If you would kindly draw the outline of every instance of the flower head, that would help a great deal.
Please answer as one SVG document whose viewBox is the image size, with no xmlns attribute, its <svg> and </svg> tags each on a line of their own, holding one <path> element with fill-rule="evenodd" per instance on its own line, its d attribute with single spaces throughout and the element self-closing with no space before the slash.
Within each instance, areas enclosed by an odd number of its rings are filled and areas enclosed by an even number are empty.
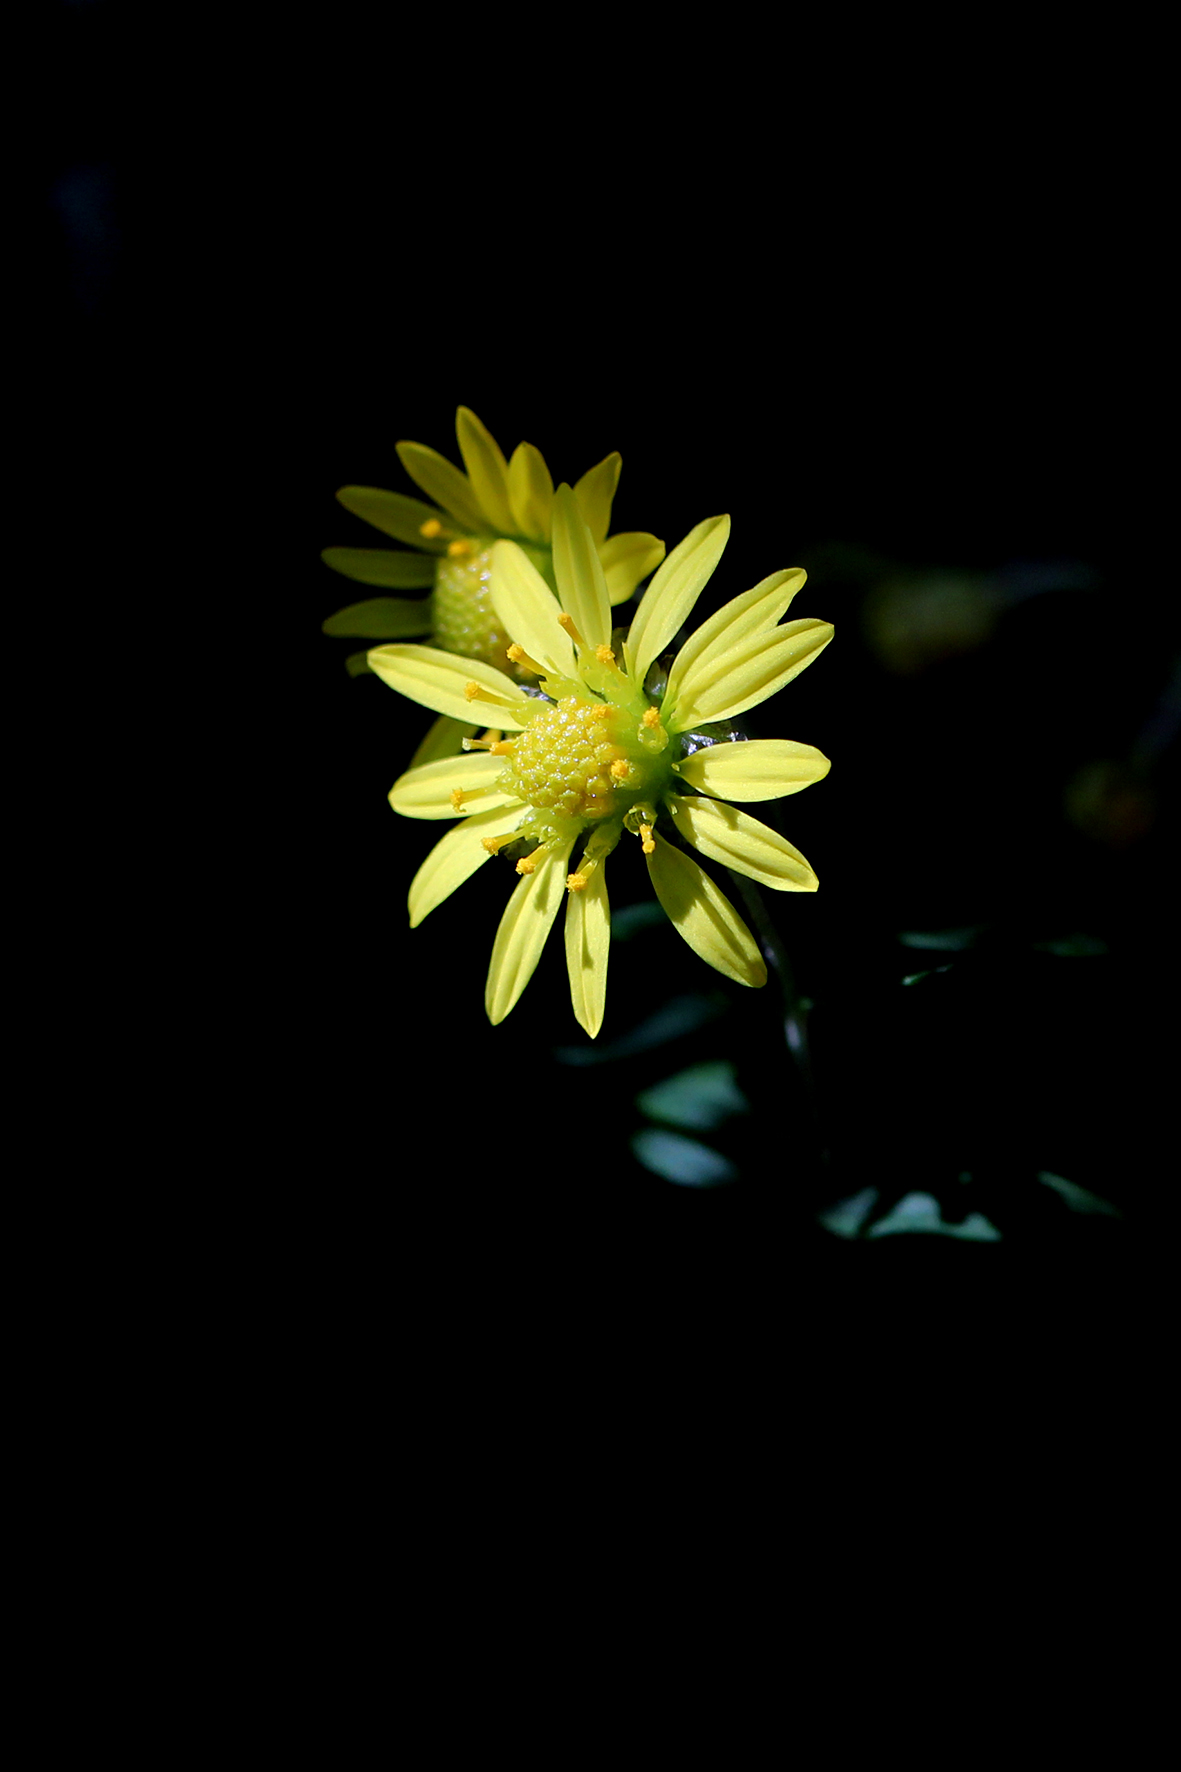
<svg viewBox="0 0 1181 1772">
<path fill-rule="evenodd" d="M 646 591 L 626 639 L 612 635 L 610 598 L 602 562 L 573 491 L 562 485 L 554 498 L 552 542 L 558 601 L 521 548 L 504 540 L 494 545 L 493 603 L 511 641 L 505 663 L 526 663 L 540 685 L 529 689 L 500 669 L 427 647 L 393 644 L 370 651 L 369 666 L 395 689 L 442 714 L 483 721 L 489 736 L 465 743 L 465 753 L 409 769 L 389 793 L 395 811 L 417 818 L 462 818 L 427 857 L 410 887 L 409 908 L 413 927 L 497 852 L 509 849 L 518 878 L 494 940 L 485 1008 L 494 1024 L 505 1019 L 529 981 L 564 895 L 566 951 L 574 1015 L 592 1038 L 602 1024 L 609 942 L 606 861 L 626 832 L 638 839 L 658 899 L 689 946 L 724 975 L 753 987 L 766 982 L 765 964 L 745 922 L 697 862 L 664 834 L 670 830 L 702 854 L 777 890 L 814 891 L 818 881 L 804 857 L 772 829 L 726 801 L 762 801 L 795 792 L 828 773 L 829 761 L 811 746 L 773 739 L 697 746 L 683 741 L 706 724 L 732 719 L 770 696 L 814 660 L 832 636 L 831 624 L 813 619 L 780 622 L 806 575 L 798 569 L 781 570 L 724 606 L 690 637 L 665 672 L 655 662 L 689 614 L 721 555 L 730 531 L 727 516 L 699 523 L 664 562 Z"/>
<path fill-rule="evenodd" d="M 513 538 L 542 577 L 553 587 L 552 542 L 553 483 L 543 455 L 529 443 L 520 443 L 507 462 L 497 443 L 474 413 L 460 406 L 455 427 L 466 474 L 426 445 L 402 441 L 395 446 L 405 470 L 434 503 L 375 488 L 346 486 L 336 494 L 344 507 L 414 551 L 333 546 L 321 554 L 326 564 L 349 579 L 388 590 L 430 590 L 429 598 L 375 597 L 339 610 L 323 624 L 327 634 L 375 639 L 401 639 L 428 634 L 434 647 L 487 662 L 503 662 L 505 640 L 491 594 L 491 551 L 498 538 Z M 633 532 L 608 537 L 611 508 L 622 462 L 615 452 L 585 473 L 573 488 L 578 507 L 591 532 L 611 603 L 624 602 L 664 556 L 663 543 L 647 533 Z M 364 652 L 349 660 L 351 670 L 364 670 Z"/>
</svg>

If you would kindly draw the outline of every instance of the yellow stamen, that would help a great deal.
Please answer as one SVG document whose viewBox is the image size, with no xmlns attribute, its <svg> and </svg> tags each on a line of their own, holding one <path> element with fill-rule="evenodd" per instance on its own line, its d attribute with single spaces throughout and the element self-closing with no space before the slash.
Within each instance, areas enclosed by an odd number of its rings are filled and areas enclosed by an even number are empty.
<svg viewBox="0 0 1181 1772">
<path fill-rule="evenodd" d="M 642 842 L 642 850 L 644 854 L 652 854 L 655 850 L 655 844 L 651 825 L 643 822 L 640 826 L 640 834 Z"/>
<path fill-rule="evenodd" d="M 618 757 L 610 764 L 610 772 L 615 781 L 625 781 L 632 772 L 632 766 L 628 760 L 622 757 Z"/>
<path fill-rule="evenodd" d="M 436 539 L 441 533 L 442 525 L 439 519 L 432 517 L 423 522 L 420 526 L 419 531 L 422 536 L 428 539 Z"/>
<path fill-rule="evenodd" d="M 496 741 L 489 746 L 490 754 L 501 756 L 513 756 L 515 749 L 515 745 L 513 741 L 503 738 Z"/>
<path fill-rule="evenodd" d="M 464 695 L 466 700 L 470 702 L 478 699 L 482 699 L 484 695 L 483 686 L 473 680 L 469 680 L 464 687 Z"/>
<path fill-rule="evenodd" d="M 642 717 L 641 724 L 650 729 L 656 727 L 659 723 L 659 711 L 653 706 L 649 706 L 645 711 Z"/>
<path fill-rule="evenodd" d="M 611 713 L 611 708 L 609 704 L 605 703 L 599 703 L 593 707 L 590 716 L 593 720 L 600 721 L 608 719 Z"/>
<path fill-rule="evenodd" d="M 513 741 L 501 737 L 493 731 L 489 731 L 481 739 L 464 738 L 460 743 L 464 752 L 483 750 L 491 754 L 508 756 L 512 755 L 515 747 Z"/>
<path fill-rule="evenodd" d="M 535 675 L 542 676 L 546 674 L 545 667 L 530 657 L 518 643 L 513 642 L 506 649 L 507 657 L 512 663 L 521 665 Z"/>
<path fill-rule="evenodd" d="M 558 622 L 573 640 L 577 646 L 585 650 L 586 644 L 573 619 L 569 614 L 563 611 L 558 616 Z"/>
<path fill-rule="evenodd" d="M 461 810 L 464 793 L 464 790 L 458 788 L 451 790 L 450 799 L 452 807 L 457 811 Z"/>
<path fill-rule="evenodd" d="M 500 848 L 513 840 L 512 836 L 502 836 L 500 837 L 486 837 L 481 840 L 482 845 L 489 854 L 496 855 Z"/>
<path fill-rule="evenodd" d="M 535 870 L 539 861 L 546 852 L 546 845 L 542 844 L 529 855 L 519 860 L 516 864 L 516 872 L 521 875 L 531 875 Z"/>
<path fill-rule="evenodd" d="M 586 873 L 579 871 L 567 875 L 566 888 L 571 891 L 583 891 L 588 883 L 588 878 Z"/>
<path fill-rule="evenodd" d="M 454 558 L 462 558 L 471 554 L 473 550 L 472 542 L 466 538 L 458 538 L 449 543 L 447 549 L 448 556 Z"/>
<path fill-rule="evenodd" d="M 613 666 L 616 662 L 616 656 L 611 647 L 605 644 L 599 644 L 595 649 L 595 657 L 601 664 Z"/>
</svg>

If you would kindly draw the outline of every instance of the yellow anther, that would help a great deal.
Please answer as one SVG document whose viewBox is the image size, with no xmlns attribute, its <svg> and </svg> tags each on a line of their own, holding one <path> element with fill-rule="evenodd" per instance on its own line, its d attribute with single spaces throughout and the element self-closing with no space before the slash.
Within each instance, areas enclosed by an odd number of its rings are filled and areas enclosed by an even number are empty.
<svg viewBox="0 0 1181 1772">
<path fill-rule="evenodd" d="M 458 788 L 451 790 L 450 799 L 452 807 L 457 811 L 461 810 L 463 800 L 464 790 Z"/>
<path fill-rule="evenodd" d="M 509 837 L 486 837 L 481 840 L 482 846 L 491 855 L 497 854 L 499 849 L 513 839 Z"/>
<path fill-rule="evenodd" d="M 594 706 L 591 711 L 590 717 L 597 721 L 603 721 L 609 718 L 611 713 L 611 706 L 607 703 L 599 703 Z"/>
<path fill-rule="evenodd" d="M 442 525 L 439 519 L 432 517 L 423 522 L 419 528 L 419 534 L 428 539 L 436 539 L 441 533 Z"/>
<path fill-rule="evenodd" d="M 618 757 L 610 765 L 611 776 L 617 781 L 623 781 L 629 777 L 632 767 L 626 758 Z"/>
<path fill-rule="evenodd" d="M 563 611 L 558 616 L 558 622 L 580 648 L 586 649 L 586 644 L 573 619 L 569 614 Z"/>
<path fill-rule="evenodd" d="M 568 890 L 582 892 L 588 883 L 588 878 L 586 874 L 580 871 L 568 875 L 566 883 Z"/>
<path fill-rule="evenodd" d="M 545 667 L 540 664 L 528 655 L 519 643 L 513 642 L 506 649 L 506 655 L 511 662 L 522 666 L 537 676 L 546 675 Z"/>
<path fill-rule="evenodd" d="M 641 724 L 650 729 L 656 727 L 659 723 L 659 711 L 653 706 L 649 706 L 645 711 L 642 717 Z"/>
<path fill-rule="evenodd" d="M 506 739 L 499 739 L 488 747 L 491 754 L 501 756 L 510 756 L 514 754 L 515 746 L 513 741 Z"/>
<path fill-rule="evenodd" d="M 472 542 L 465 538 L 458 538 L 449 543 L 447 549 L 448 556 L 452 558 L 462 558 L 471 554 L 473 550 Z"/>
<path fill-rule="evenodd" d="M 652 854 L 655 850 L 655 844 L 651 825 L 642 822 L 640 826 L 640 833 L 642 844 L 642 850 L 644 854 Z"/>
<path fill-rule="evenodd" d="M 599 644 L 594 648 L 596 658 L 601 664 L 613 666 L 616 662 L 616 656 L 611 647 L 605 644 Z"/>
<path fill-rule="evenodd" d="M 531 875 L 535 870 L 539 861 L 544 855 L 546 851 L 546 847 L 543 843 L 529 855 L 519 860 L 516 864 L 516 872 L 521 875 Z"/>
<path fill-rule="evenodd" d="M 469 702 L 483 698 L 485 692 L 482 685 L 473 680 L 468 680 L 464 686 L 464 697 Z"/>
</svg>

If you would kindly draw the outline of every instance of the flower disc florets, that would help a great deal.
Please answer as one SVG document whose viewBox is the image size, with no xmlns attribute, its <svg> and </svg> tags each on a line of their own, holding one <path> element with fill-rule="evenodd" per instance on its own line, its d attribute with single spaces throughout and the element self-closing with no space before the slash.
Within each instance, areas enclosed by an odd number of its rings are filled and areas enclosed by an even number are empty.
<svg viewBox="0 0 1181 1772">
<path fill-rule="evenodd" d="M 624 815 L 637 802 L 663 790 L 672 776 L 664 757 L 654 757 L 637 735 L 637 722 L 627 709 L 611 701 L 585 700 L 571 694 L 543 709 L 517 737 L 511 759 L 499 779 L 498 787 L 537 809 L 550 809 L 587 823 Z"/>
</svg>

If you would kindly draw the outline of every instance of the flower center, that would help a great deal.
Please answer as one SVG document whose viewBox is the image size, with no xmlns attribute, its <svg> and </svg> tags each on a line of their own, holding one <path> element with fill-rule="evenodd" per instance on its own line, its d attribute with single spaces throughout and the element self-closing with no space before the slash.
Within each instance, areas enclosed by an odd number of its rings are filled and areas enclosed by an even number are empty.
<svg viewBox="0 0 1181 1772">
<path fill-rule="evenodd" d="M 638 737 L 635 718 L 613 703 L 569 696 L 544 709 L 514 738 L 512 756 L 498 782 L 501 788 L 540 810 L 587 822 L 625 813 L 638 799 L 650 797 L 662 787 L 670 770 L 661 757 L 654 757 Z"/>
</svg>

